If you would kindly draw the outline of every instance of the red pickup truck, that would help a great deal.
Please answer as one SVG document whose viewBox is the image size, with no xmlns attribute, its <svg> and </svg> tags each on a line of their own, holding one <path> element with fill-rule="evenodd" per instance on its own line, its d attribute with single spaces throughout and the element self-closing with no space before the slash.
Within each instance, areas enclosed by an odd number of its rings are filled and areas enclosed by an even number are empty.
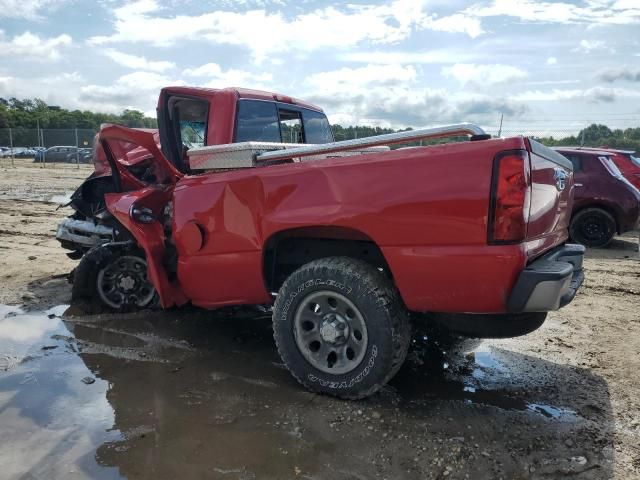
<svg viewBox="0 0 640 480">
<path fill-rule="evenodd" d="M 573 191 L 573 167 L 565 157 L 528 138 L 493 139 L 469 123 L 335 143 L 322 109 L 283 95 L 239 89 L 214 90 L 179 87 L 162 89 L 158 105 L 159 143 L 153 132 L 104 125 L 98 137 L 111 170 L 99 192 L 106 206 L 95 215 L 112 236 L 87 252 L 74 273 L 73 298 L 103 304 L 114 310 L 150 306 L 157 300 L 164 309 L 189 303 L 208 309 L 244 304 L 273 305 L 274 338 L 283 360 L 293 375 L 308 389 L 345 398 L 362 398 L 380 389 L 401 367 L 410 343 L 410 320 L 414 312 L 440 312 L 449 329 L 477 336 L 516 336 L 541 326 L 547 313 L 571 302 L 583 280 L 582 265 L 584 247 L 567 243 Z M 459 135 L 469 135 L 471 141 L 394 150 L 379 145 Z M 120 153 L 122 145 L 148 152 L 132 162 Z"/>
</svg>

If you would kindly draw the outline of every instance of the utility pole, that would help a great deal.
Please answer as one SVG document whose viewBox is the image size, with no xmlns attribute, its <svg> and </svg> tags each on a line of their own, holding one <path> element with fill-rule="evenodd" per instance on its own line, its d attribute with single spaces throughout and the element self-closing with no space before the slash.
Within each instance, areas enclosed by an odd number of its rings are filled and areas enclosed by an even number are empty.
<svg viewBox="0 0 640 480">
<path fill-rule="evenodd" d="M 76 127 L 75 131 L 75 135 L 76 153 L 76 161 L 77 169 L 79 169 L 79 149 L 78 134 L 78 130 Z"/>
<path fill-rule="evenodd" d="M 15 166 L 14 161 L 15 159 L 13 149 L 12 130 L 10 126 L 9 129 L 9 140 L 10 144 L 11 160 L 12 166 Z"/>
<path fill-rule="evenodd" d="M 503 124 L 503 119 L 504 115 L 505 114 L 501 113 L 500 125 L 498 135 L 497 135 L 499 139 L 501 136 L 501 135 Z"/>
</svg>

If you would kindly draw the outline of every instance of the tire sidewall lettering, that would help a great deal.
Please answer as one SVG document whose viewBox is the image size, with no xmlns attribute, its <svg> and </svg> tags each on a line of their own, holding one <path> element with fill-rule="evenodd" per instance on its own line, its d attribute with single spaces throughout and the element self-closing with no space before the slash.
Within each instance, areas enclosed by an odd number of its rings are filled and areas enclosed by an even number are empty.
<svg viewBox="0 0 640 480">
<path fill-rule="evenodd" d="M 376 345 L 373 345 L 371 349 L 371 353 L 368 360 L 360 373 L 348 381 L 342 381 L 338 382 L 325 380 L 313 374 L 309 374 L 307 377 L 310 382 L 318 384 L 325 388 L 338 389 L 348 389 L 361 382 L 367 377 L 373 368 L 378 353 Z"/>
</svg>

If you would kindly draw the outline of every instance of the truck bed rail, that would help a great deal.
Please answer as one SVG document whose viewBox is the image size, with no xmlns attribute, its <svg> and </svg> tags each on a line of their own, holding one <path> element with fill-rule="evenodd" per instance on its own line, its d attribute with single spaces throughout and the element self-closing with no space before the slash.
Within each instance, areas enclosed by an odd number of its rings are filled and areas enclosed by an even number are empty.
<svg viewBox="0 0 640 480">
<path fill-rule="evenodd" d="M 349 140 L 317 145 L 306 146 L 284 150 L 277 150 L 263 153 L 256 156 L 256 161 L 261 162 L 282 160 L 294 157 L 303 157 L 378 146 L 396 144 L 427 139 L 431 139 L 465 135 L 486 135 L 485 131 L 479 126 L 469 123 L 461 123 L 450 125 L 420 129 Z"/>
<path fill-rule="evenodd" d="M 473 124 L 467 123 L 420 129 L 323 144 L 311 144 L 307 145 L 251 141 L 224 145 L 214 145 L 190 149 L 187 153 L 191 170 L 221 170 L 253 167 L 290 159 L 297 161 L 310 161 L 335 157 L 376 153 L 389 150 L 389 145 L 421 140 L 465 135 L 478 136 L 483 139 L 486 134 L 483 129 Z"/>
</svg>

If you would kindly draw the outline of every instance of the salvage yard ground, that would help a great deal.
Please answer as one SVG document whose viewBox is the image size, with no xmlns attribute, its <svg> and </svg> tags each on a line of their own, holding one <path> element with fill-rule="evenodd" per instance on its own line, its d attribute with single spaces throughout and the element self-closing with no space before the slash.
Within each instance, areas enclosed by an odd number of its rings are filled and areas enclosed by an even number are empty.
<svg viewBox="0 0 640 480">
<path fill-rule="evenodd" d="M 269 317 L 237 309 L 214 312 L 186 309 L 155 313 L 87 316 L 72 309 L 64 313 L 70 301 L 70 286 L 65 277 L 78 263 L 67 258 L 54 239 L 56 223 L 70 212 L 58 206 L 90 172 L 92 167 L 56 164 L 44 167 L 19 159 L 13 168 L 6 158 L 0 166 L 0 442 L 1 478 L 98 478 L 331 479 L 548 478 L 621 479 L 640 478 L 640 262 L 638 258 L 638 232 L 617 238 L 610 248 L 587 251 L 585 285 L 572 305 L 551 315 L 541 330 L 520 339 L 435 343 L 431 332 L 417 332 L 408 363 L 382 393 L 364 402 L 344 402 L 307 393 L 285 370 L 274 347 Z"/>
</svg>

